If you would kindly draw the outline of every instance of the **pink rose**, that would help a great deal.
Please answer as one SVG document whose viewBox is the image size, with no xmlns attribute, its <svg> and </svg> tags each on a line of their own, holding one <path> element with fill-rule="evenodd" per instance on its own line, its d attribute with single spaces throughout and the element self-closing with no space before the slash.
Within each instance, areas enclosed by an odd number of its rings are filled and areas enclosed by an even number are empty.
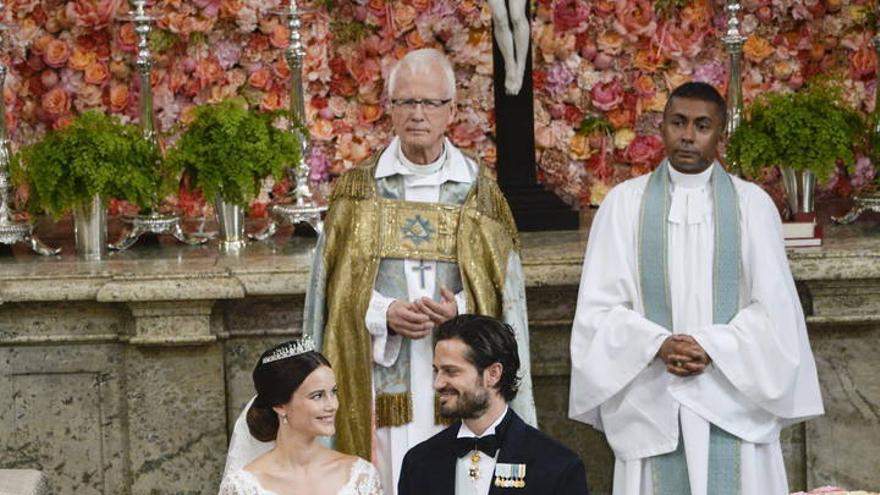
<svg viewBox="0 0 880 495">
<path fill-rule="evenodd" d="M 53 117 L 57 117 L 67 113 L 70 109 L 70 98 L 67 92 L 62 87 L 56 87 L 43 94 L 41 101 L 41 107 L 44 112 Z"/>
<path fill-rule="evenodd" d="M 630 42 L 635 42 L 641 37 L 651 37 L 656 30 L 657 25 L 654 19 L 654 13 L 652 3 L 648 0 L 624 0 L 617 2 L 617 6 L 613 26 L 616 31 L 627 38 Z"/>
<path fill-rule="evenodd" d="M 123 4 L 123 0 L 75 0 L 67 4 L 66 9 L 67 18 L 74 19 L 77 26 L 91 28 L 99 28 L 104 27 L 110 24 Z"/>
<path fill-rule="evenodd" d="M 59 82 L 59 78 L 57 72 L 51 69 L 45 69 L 40 75 L 40 79 L 42 84 L 44 88 L 49 89 L 55 86 Z"/>
<path fill-rule="evenodd" d="M 626 148 L 624 152 L 624 159 L 633 166 L 652 167 L 657 164 L 662 160 L 664 153 L 664 146 L 662 140 L 656 135 L 642 135 L 636 137 Z"/>
<path fill-rule="evenodd" d="M 54 39 L 47 44 L 43 53 L 43 61 L 49 66 L 55 68 L 61 68 L 66 64 L 71 54 L 71 50 L 69 46 L 64 40 Z"/>
<path fill-rule="evenodd" d="M 553 24 L 555 28 L 561 31 L 566 31 L 586 26 L 586 22 L 591 11 L 585 1 L 579 0 L 565 0 L 556 2 L 553 12 Z"/>
<path fill-rule="evenodd" d="M 612 110 L 620 104 L 623 100 L 623 88 L 618 80 L 614 80 L 609 83 L 601 83 L 594 85 L 590 92 L 592 106 L 604 112 Z"/>
<path fill-rule="evenodd" d="M 101 106 L 103 93 L 100 87 L 90 84 L 84 84 L 78 88 L 74 104 L 78 112 L 82 112 L 88 109 Z"/>
<path fill-rule="evenodd" d="M 456 146 L 468 148 L 472 146 L 477 142 L 484 140 L 486 136 L 483 129 L 473 125 L 469 122 L 462 122 L 457 124 L 453 127 L 449 137 Z"/>
<path fill-rule="evenodd" d="M 414 7 L 399 2 L 395 2 L 392 8 L 392 19 L 397 33 L 403 33 L 414 27 L 416 17 L 418 13 Z"/>
</svg>

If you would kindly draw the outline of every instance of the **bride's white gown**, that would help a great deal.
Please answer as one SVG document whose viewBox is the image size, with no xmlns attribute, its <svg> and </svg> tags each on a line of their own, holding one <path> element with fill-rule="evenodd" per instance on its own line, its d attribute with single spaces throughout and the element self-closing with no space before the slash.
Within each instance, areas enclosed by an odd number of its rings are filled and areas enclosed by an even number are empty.
<svg viewBox="0 0 880 495">
<path fill-rule="evenodd" d="M 314 494 L 317 495 L 383 495 L 378 473 L 373 465 L 362 459 L 357 459 L 353 464 L 350 471 L 348 482 L 335 494 Z M 219 495 L 276 495 L 275 492 L 262 488 L 254 474 L 239 468 L 234 472 L 227 475 L 220 486 Z"/>
</svg>

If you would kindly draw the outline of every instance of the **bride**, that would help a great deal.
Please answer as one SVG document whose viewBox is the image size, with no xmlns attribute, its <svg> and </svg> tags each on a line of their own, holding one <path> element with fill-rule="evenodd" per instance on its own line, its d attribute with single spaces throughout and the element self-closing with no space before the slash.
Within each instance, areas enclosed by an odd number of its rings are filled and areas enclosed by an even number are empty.
<svg viewBox="0 0 880 495">
<path fill-rule="evenodd" d="M 248 409 L 246 419 L 251 435 L 262 442 L 275 442 L 274 447 L 240 468 L 227 472 L 220 487 L 219 495 L 275 495 L 300 494 L 339 495 L 383 495 L 377 471 L 371 464 L 361 458 L 340 453 L 323 446 L 317 439 L 321 436 L 332 436 L 335 432 L 335 417 L 339 406 L 336 394 L 337 388 L 335 377 L 329 363 L 324 356 L 314 350 L 314 346 L 310 338 L 306 337 L 299 341 L 291 341 L 264 352 L 252 374 L 257 395 Z"/>
</svg>

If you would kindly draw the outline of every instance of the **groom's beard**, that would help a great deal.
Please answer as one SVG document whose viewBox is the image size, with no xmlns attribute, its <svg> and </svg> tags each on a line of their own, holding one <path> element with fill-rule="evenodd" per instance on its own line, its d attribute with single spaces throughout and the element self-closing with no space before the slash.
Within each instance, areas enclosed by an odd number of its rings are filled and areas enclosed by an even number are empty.
<svg viewBox="0 0 880 495">
<path fill-rule="evenodd" d="M 440 391 L 445 393 L 450 392 L 457 394 L 457 398 L 454 405 L 448 403 L 440 405 L 440 413 L 442 417 L 460 419 L 475 419 L 480 417 L 489 409 L 489 391 L 480 384 L 471 391 L 461 392 L 450 387 Z"/>
</svg>

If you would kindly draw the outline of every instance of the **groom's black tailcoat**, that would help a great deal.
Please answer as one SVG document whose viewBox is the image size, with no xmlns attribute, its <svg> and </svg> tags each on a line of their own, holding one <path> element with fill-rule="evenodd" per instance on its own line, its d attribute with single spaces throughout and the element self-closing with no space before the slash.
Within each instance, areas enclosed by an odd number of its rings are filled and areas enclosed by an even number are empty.
<svg viewBox="0 0 880 495">
<path fill-rule="evenodd" d="M 508 408 L 509 422 L 502 440 L 497 463 L 526 464 L 525 486 L 521 488 L 502 488 L 494 485 L 494 473 L 489 495 L 515 494 L 522 495 L 588 495 L 584 465 L 576 453 L 526 423 Z M 457 458 L 454 445 L 461 423 L 458 421 L 436 435 L 410 449 L 404 457 L 398 488 L 399 495 L 455 495 L 455 471 Z"/>
</svg>

